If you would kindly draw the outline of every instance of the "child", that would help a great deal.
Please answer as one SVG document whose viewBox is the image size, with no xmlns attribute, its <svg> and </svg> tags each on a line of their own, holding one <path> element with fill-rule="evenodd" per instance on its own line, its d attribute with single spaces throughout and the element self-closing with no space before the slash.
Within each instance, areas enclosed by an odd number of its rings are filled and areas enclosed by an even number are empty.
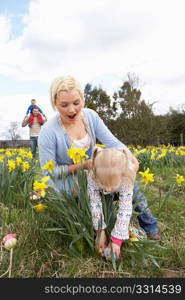
<svg viewBox="0 0 185 300">
<path fill-rule="evenodd" d="M 31 115 L 33 111 L 33 108 L 38 108 L 40 114 L 41 113 L 44 117 L 47 122 L 47 119 L 45 115 L 42 111 L 36 104 L 36 100 L 35 99 L 31 99 L 31 105 L 28 107 L 25 118 L 26 119 L 30 113 Z"/>
<path fill-rule="evenodd" d="M 126 152 L 123 150 L 112 148 L 103 149 L 99 147 L 95 147 L 92 154 L 92 168 L 87 177 L 88 186 L 88 193 L 90 200 L 90 210 L 91 210 L 93 226 L 96 232 L 96 248 L 101 252 L 106 246 L 106 240 L 105 231 L 106 225 L 104 221 L 100 192 L 101 190 L 108 193 L 119 192 L 119 207 L 115 224 L 110 236 L 111 244 L 111 249 L 118 259 L 120 255 L 120 250 L 123 240 L 129 239 L 129 229 L 128 229 L 132 212 L 132 205 L 133 187 L 138 165 L 136 166 L 128 160 Z M 100 235 L 98 233 L 100 229 Z"/>
</svg>

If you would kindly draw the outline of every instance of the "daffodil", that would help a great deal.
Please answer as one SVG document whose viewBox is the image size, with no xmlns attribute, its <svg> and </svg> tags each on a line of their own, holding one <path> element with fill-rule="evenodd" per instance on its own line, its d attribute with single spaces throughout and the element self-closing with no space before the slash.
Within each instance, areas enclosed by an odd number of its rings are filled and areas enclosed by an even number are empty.
<svg viewBox="0 0 185 300">
<path fill-rule="evenodd" d="M 42 168 L 43 169 L 45 169 L 49 171 L 50 173 L 54 170 L 55 166 L 53 161 L 51 160 L 47 162 L 46 163 Z"/>
<path fill-rule="evenodd" d="M 88 149 L 76 148 L 71 147 L 68 151 L 67 153 L 69 157 L 73 160 L 74 164 L 80 163 L 81 162 L 86 158 L 88 158 L 88 155 L 85 154 L 87 150 Z"/>
<path fill-rule="evenodd" d="M 19 149 L 19 154 L 21 157 L 26 158 L 27 156 L 27 152 L 23 149 Z"/>
<path fill-rule="evenodd" d="M 180 149 L 179 154 L 180 156 L 184 156 L 185 155 L 185 151 L 181 150 Z"/>
<path fill-rule="evenodd" d="M 47 207 L 46 205 L 39 203 L 41 204 L 34 205 L 34 209 L 38 212 L 40 212 L 44 211 Z"/>
<path fill-rule="evenodd" d="M 153 182 L 154 180 L 154 174 L 148 172 L 150 172 L 149 168 L 148 167 L 147 170 L 144 172 L 139 172 L 139 173 L 142 177 L 140 181 L 141 182 L 145 184 L 145 185 L 149 183 L 147 182 Z"/>
<path fill-rule="evenodd" d="M 161 155 L 160 153 L 159 156 L 155 159 L 159 160 L 164 157 L 166 156 L 167 150 L 166 149 L 162 149 L 161 151 Z"/>
<path fill-rule="evenodd" d="M 50 176 L 45 176 L 43 177 L 42 177 L 41 181 L 42 183 L 46 183 L 50 178 Z"/>
<path fill-rule="evenodd" d="M 10 150 L 6 150 L 5 155 L 8 157 L 12 157 L 12 152 Z"/>
<path fill-rule="evenodd" d="M 42 178 L 41 182 L 40 182 L 36 180 L 34 181 L 33 186 L 33 190 L 35 191 L 43 197 L 44 197 L 46 193 L 45 194 L 45 189 L 49 188 L 48 187 L 48 184 L 47 186 L 46 181 L 48 181 L 50 177 L 48 176 L 46 176 Z"/>
<path fill-rule="evenodd" d="M 22 162 L 22 158 L 18 156 L 16 158 L 16 163 L 18 167 Z"/>
<path fill-rule="evenodd" d="M 0 163 L 2 163 L 4 161 L 5 157 L 5 155 L 0 155 Z"/>
<path fill-rule="evenodd" d="M 176 174 L 176 181 L 178 185 L 182 185 L 180 184 L 185 181 L 184 177 L 178 174 Z"/>
<path fill-rule="evenodd" d="M 33 157 L 32 153 L 29 151 L 27 153 L 27 157 L 28 159 L 32 159 Z"/>
<path fill-rule="evenodd" d="M 155 156 L 156 154 L 155 150 L 152 149 L 151 154 L 150 160 L 151 158 L 151 160 L 155 160 Z"/>
<path fill-rule="evenodd" d="M 13 159 L 9 159 L 7 162 L 8 171 L 10 172 L 16 168 L 16 164 L 14 160 Z"/>
<path fill-rule="evenodd" d="M 31 168 L 30 167 L 29 163 L 25 161 L 24 163 L 23 161 L 21 168 L 22 166 L 22 170 L 24 173 L 27 169 Z"/>
</svg>

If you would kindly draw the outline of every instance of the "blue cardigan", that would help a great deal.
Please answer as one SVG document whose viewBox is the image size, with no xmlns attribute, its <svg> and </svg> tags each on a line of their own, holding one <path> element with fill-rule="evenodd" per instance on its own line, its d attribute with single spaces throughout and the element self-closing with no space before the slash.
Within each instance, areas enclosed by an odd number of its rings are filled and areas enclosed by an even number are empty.
<svg viewBox="0 0 185 300">
<path fill-rule="evenodd" d="M 73 174 L 68 174 L 68 165 L 73 164 L 72 160 L 68 157 L 67 152 L 70 146 L 70 140 L 67 133 L 66 134 L 64 130 L 60 124 L 59 120 L 58 115 L 56 115 L 43 125 L 40 132 L 38 140 L 39 154 L 41 168 L 47 161 L 52 160 L 55 165 L 55 169 L 52 173 L 55 183 L 51 179 L 47 183 L 57 190 L 63 189 L 67 192 L 70 192 L 70 190 L 68 179 L 71 184 L 73 183 Z M 99 116 L 95 111 L 87 108 L 83 108 L 82 111 L 87 132 L 88 132 L 91 138 L 91 144 L 90 148 L 87 153 L 90 156 L 93 148 L 96 143 L 97 138 L 101 143 L 110 148 L 114 147 L 121 148 L 125 145 L 119 141 L 110 131 Z M 64 181 L 61 177 L 62 173 L 63 174 L 67 175 L 68 180 Z M 43 170 L 44 175 L 50 175 L 47 170 Z"/>
</svg>

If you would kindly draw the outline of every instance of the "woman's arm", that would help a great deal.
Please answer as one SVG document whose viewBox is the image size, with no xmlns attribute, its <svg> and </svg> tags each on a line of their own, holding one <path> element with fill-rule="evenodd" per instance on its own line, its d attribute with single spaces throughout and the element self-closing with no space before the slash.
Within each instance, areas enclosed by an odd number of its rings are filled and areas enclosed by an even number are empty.
<svg viewBox="0 0 185 300">
<path fill-rule="evenodd" d="M 76 173 L 79 168 L 89 169 L 91 165 L 91 160 L 86 160 L 81 164 L 73 164 L 69 165 L 67 164 L 59 165 L 57 162 L 56 157 L 57 141 L 55 135 L 55 133 L 50 131 L 49 134 L 46 129 L 45 129 L 40 132 L 38 140 L 39 154 L 40 164 L 42 168 L 49 160 L 53 161 L 55 168 L 52 173 L 52 175 L 56 178 L 61 178 L 63 174 L 64 175 L 68 175 L 74 173 Z M 44 170 L 44 175 L 49 175 L 48 171 Z"/>
<path fill-rule="evenodd" d="M 95 135 L 98 140 L 107 147 L 110 148 L 122 148 L 124 144 L 117 139 L 108 128 L 103 121 L 95 111 L 95 125 L 94 127 L 95 131 Z"/>
<path fill-rule="evenodd" d="M 87 159 L 89 160 L 85 160 L 81 163 L 77 164 L 73 164 L 68 166 L 69 170 L 69 174 L 76 173 L 79 168 L 83 168 L 84 169 L 89 170 L 91 169 L 91 165 L 92 163 L 91 159 Z"/>
<path fill-rule="evenodd" d="M 38 139 L 39 157 L 41 168 L 49 161 L 52 161 L 54 164 L 55 168 L 52 172 L 52 176 L 54 176 L 56 178 L 61 178 L 63 174 L 68 175 L 69 172 L 68 165 L 60 165 L 57 163 L 56 156 L 57 142 L 55 134 L 55 132 L 49 129 L 48 131 L 46 128 L 42 128 L 39 135 Z M 45 175 L 49 175 L 49 173 L 47 170 L 43 170 L 43 172 Z"/>
<path fill-rule="evenodd" d="M 110 148 L 117 148 L 124 149 L 127 154 L 129 160 L 134 164 L 136 169 L 140 168 L 139 167 L 139 164 L 136 158 L 129 149 L 129 148 L 117 139 L 111 132 L 96 112 L 95 115 L 96 113 L 95 132 L 96 138 L 103 144 L 107 147 Z"/>
</svg>

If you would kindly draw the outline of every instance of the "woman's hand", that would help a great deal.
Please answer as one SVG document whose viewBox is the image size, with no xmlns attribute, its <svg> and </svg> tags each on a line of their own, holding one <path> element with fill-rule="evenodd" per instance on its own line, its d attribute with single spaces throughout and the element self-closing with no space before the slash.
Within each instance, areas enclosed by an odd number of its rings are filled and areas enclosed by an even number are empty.
<svg viewBox="0 0 185 300">
<path fill-rule="evenodd" d="M 92 160 L 90 159 L 86 160 L 84 160 L 83 164 L 83 168 L 89 170 L 91 169 L 92 165 Z"/>
<path fill-rule="evenodd" d="M 97 231 L 96 236 L 95 243 L 95 247 L 98 251 L 101 255 L 103 250 L 105 247 L 106 249 L 107 238 L 106 240 L 106 235 L 104 230 L 100 230 L 102 231 Z"/>
</svg>

